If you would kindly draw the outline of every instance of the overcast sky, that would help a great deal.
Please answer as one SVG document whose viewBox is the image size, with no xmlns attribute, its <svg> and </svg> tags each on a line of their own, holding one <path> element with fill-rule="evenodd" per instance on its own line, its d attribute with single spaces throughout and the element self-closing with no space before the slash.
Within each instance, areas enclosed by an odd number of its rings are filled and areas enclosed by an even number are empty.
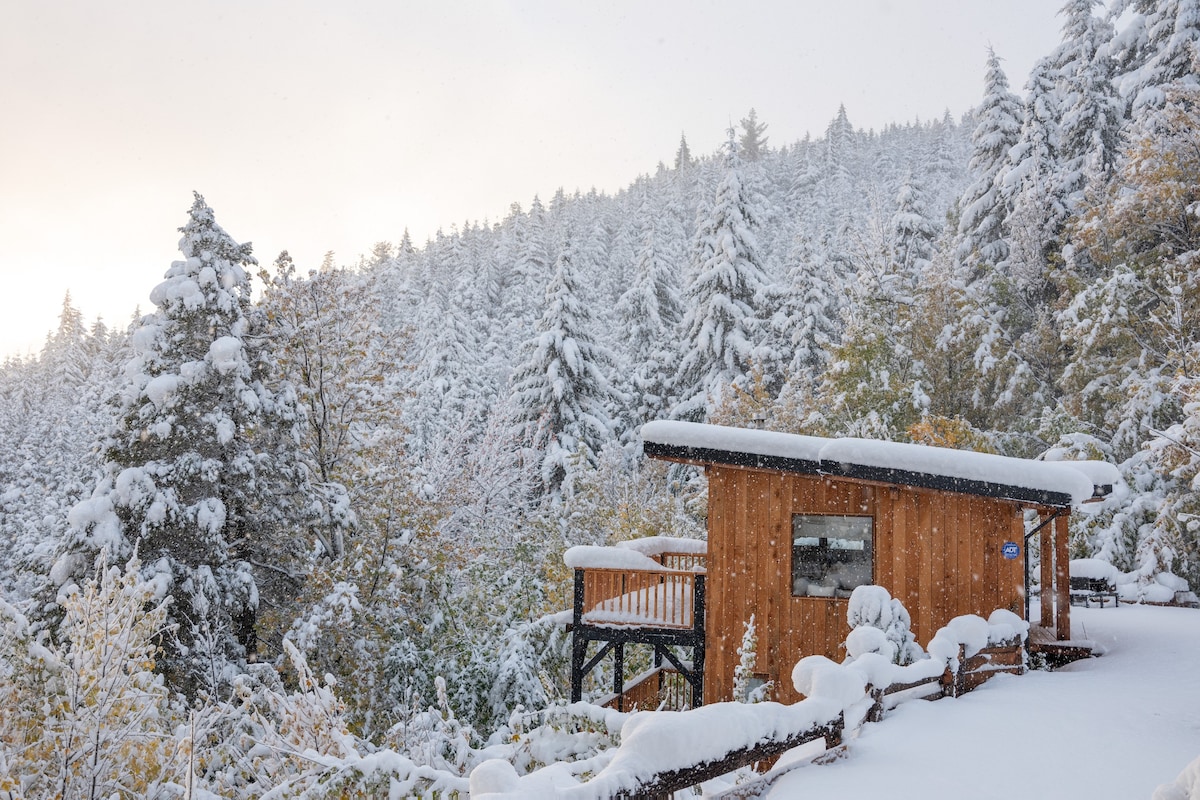
<svg viewBox="0 0 1200 800">
<path fill-rule="evenodd" d="M 5 0 L 0 35 L 0 295 L 0 355 L 36 352 L 55 323 L 66 291 L 86 317 L 124 326 L 135 307 L 151 311 L 147 295 L 172 262 L 193 189 L 203 193 L 223 226 L 238 241 L 250 240 L 265 266 L 286 248 L 303 270 L 317 267 L 328 249 L 347 265 L 380 240 L 397 241 L 406 227 L 419 245 L 441 226 L 505 217 L 510 204 L 550 196 L 557 187 L 614 192 L 673 157 L 682 131 L 695 154 L 711 153 L 727 128 L 754 106 L 774 146 L 821 134 L 841 103 L 858 129 L 962 113 L 980 101 L 987 46 L 994 46 L 1018 92 L 1034 62 L 1059 42 L 1059 0 L 794 0 L 736 3 L 689 0 L 453 2 L 273 0 Z"/>
</svg>

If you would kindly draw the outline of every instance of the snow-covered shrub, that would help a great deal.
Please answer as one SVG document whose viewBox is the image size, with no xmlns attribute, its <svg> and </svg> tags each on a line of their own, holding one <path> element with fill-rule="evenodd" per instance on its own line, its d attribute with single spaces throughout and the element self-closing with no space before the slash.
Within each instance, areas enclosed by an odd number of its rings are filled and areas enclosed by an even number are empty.
<svg viewBox="0 0 1200 800">
<path fill-rule="evenodd" d="M 1187 603 L 1196 601 L 1196 597 L 1186 580 L 1170 572 L 1156 572 L 1149 580 L 1144 576 L 1128 576 L 1136 580 L 1120 583 L 1118 589 L 1120 599 L 1127 602 L 1168 603 Z"/>
<path fill-rule="evenodd" d="M 849 661 L 869 652 L 881 654 L 896 664 L 905 665 L 921 658 L 923 653 L 911 631 L 911 618 L 901 601 L 892 597 L 884 587 L 875 585 L 866 585 L 855 588 L 850 597 L 846 620 L 852 630 L 846 640 Z"/>
<path fill-rule="evenodd" d="M 552 706 L 542 711 L 514 713 L 507 724 L 490 737 L 488 746 L 481 752 L 481 756 L 503 757 L 514 765 L 518 774 L 526 774 L 551 764 L 585 762 L 584 769 L 587 761 L 619 745 L 622 726 L 630 714 L 587 703 Z"/>
<path fill-rule="evenodd" d="M 1159 786 L 1151 800 L 1197 800 L 1200 796 L 1200 758 L 1197 758 L 1186 766 L 1173 783 Z"/>
<path fill-rule="evenodd" d="M 473 742 L 478 740 L 472 728 L 458 720 L 450 707 L 445 679 L 439 676 L 434 680 L 438 704 L 425 706 L 420 695 L 413 693 L 401 721 L 388 731 L 385 741 L 399 751 L 408 753 L 415 762 L 441 768 L 460 770 L 468 763 Z"/>
<path fill-rule="evenodd" d="M 10 797 L 177 797 L 188 768 L 192 747 L 180 734 L 182 720 L 160 675 L 153 673 L 160 650 L 157 642 L 167 629 L 167 602 L 153 602 L 154 589 L 139 577 L 140 562 L 135 557 L 123 568 L 104 568 L 108 552 L 100 552 L 95 573 L 63 597 L 62 642 L 53 643 L 33 635 L 25 617 L 10 604 L 0 600 L 0 744 L 0 784 Z"/>
<path fill-rule="evenodd" d="M 832 701 L 842 708 L 847 708 L 865 697 L 869 677 L 861 671 L 833 661 L 823 656 L 809 656 L 800 660 L 793 669 L 791 677 L 796 690 L 807 698 L 818 698 Z"/>
<path fill-rule="evenodd" d="M 771 683 L 767 682 L 754 685 L 754 675 L 757 664 L 757 650 L 758 640 L 754 615 L 752 614 L 746 624 L 742 641 L 738 648 L 739 662 L 734 671 L 734 679 L 733 696 L 736 701 L 746 703 L 762 702 L 770 697 Z"/>
</svg>

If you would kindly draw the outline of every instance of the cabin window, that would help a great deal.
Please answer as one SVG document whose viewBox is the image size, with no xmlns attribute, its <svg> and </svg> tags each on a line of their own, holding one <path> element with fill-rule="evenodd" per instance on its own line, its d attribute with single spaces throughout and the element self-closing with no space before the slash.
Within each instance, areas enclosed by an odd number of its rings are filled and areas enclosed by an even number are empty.
<svg viewBox="0 0 1200 800">
<path fill-rule="evenodd" d="M 802 597 L 849 597 L 854 588 L 873 583 L 873 519 L 868 516 L 824 515 L 806 515 L 798 514 L 793 516 L 792 566 L 792 595 Z"/>
</svg>

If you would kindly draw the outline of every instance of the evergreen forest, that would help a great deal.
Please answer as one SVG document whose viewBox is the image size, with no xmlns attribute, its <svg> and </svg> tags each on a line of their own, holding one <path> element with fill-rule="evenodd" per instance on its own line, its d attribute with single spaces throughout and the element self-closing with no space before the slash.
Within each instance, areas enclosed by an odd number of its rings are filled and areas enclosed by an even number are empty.
<svg viewBox="0 0 1200 800">
<path fill-rule="evenodd" d="M 886 439 L 1032 458 L 1109 460 L 1125 483 L 1071 525 L 1071 556 L 1105 559 L 1143 586 L 1200 584 L 1200 8 L 1194 0 L 1068 0 L 1061 10 L 1062 42 L 1025 76 L 1007 76 L 999 53 L 980 54 L 981 100 L 970 112 L 864 130 L 840 107 L 820 135 L 791 138 L 749 109 L 716 152 L 699 155 L 669 133 L 665 160 L 614 195 L 576 189 L 514 203 L 502 219 L 453 223 L 421 245 L 400 231 L 351 263 L 295 264 L 286 252 L 260 259 L 223 229 L 201 194 L 180 197 L 180 255 L 128 324 L 85 320 L 69 295 L 39 355 L 5 361 L 0 376 L 0 786 L 15 797 L 366 797 L 388 785 L 419 795 L 458 792 L 486 747 L 508 746 L 518 771 L 589 752 L 615 733 L 565 713 L 569 640 L 559 616 L 572 602 L 563 550 L 650 535 L 705 536 L 704 476 L 641 458 L 639 426 L 655 418 L 702 421 L 816 435 Z M 572 734 L 572 753 L 538 749 L 546 726 Z"/>
</svg>

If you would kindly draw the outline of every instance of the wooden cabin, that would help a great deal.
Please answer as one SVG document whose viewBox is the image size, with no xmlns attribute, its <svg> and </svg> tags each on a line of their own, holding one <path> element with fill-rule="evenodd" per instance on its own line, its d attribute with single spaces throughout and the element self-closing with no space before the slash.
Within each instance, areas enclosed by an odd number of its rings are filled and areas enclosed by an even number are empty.
<svg viewBox="0 0 1200 800">
<path fill-rule="evenodd" d="M 799 700 L 788 677 L 799 657 L 820 654 L 839 661 L 845 657 L 848 599 L 855 586 L 881 584 L 908 609 L 917 641 L 924 644 L 953 617 L 970 613 L 986 617 L 998 607 L 1028 617 L 1026 542 L 1041 547 L 1041 639 L 1070 640 L 1067 522 L 1072 506 L 1106 494 L 1118 477 L 1112 466 L 1090 462 L 1042 462 L 910 444 L 849 439 L 829 439 L 691 423 L 652 422 L 642 428 L 646 456 L 704 467 L 709 485 L 708 544 L 699 614 L 687 621 L 699 641 L 694 690 L 707 703 L 731 699 L 737 650 L 752 614 L 758 635 L 757 677 L 773 684 L 772 698 L 785 702 Z M 572 668 L 588 666 L 587 642 L 629 636 L 629 621 L 590 626 L 582 617 L 601 600 L 581 594 L 588 569 L 577 570 L 576 642 L 584 645 Z M 1041 521 L 1027 533 L 1024 512 L 1034 510 Z M 654 625 L 648 617 L 638 635 L 645 641 Z M 658 575 L 659 582 L 679 582 L 679 576 Z"/>
</svg>

